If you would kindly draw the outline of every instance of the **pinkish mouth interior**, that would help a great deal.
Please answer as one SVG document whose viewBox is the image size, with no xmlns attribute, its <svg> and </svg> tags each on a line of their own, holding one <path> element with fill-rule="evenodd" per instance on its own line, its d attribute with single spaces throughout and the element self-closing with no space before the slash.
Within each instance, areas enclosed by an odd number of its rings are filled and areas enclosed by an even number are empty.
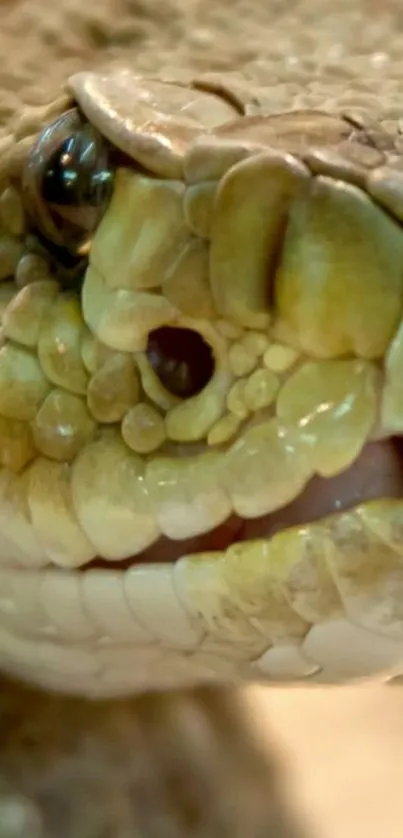
<svg viewBox="0 0 403 838">
<path fill-rule="evenodd" d="M 367 444 L 357 459 L 347 470 L 331 478 L 315 477 L 309 482 L 303 492 L 290 504 L 274 512 L 255 519 L 243 519 L 233 514 L 226 522 L 208 533 L 179 541 L 163 537 L 139 555 L 113 563 L 113 568 L 125 570 L 135 564 L 146 563 L 173 563 L 183 555 L 207 551 L 224 550 L 235 542 L 265 538 L 269 538 L 277 532 L 294 526 L 303 525 L 354 507 L 369 500 L 403 498 L 403 440 L 393 438 Z M 111 567 L 111 562 L 98 558 L 84 568 L 94 568 Z"/>
</svg>

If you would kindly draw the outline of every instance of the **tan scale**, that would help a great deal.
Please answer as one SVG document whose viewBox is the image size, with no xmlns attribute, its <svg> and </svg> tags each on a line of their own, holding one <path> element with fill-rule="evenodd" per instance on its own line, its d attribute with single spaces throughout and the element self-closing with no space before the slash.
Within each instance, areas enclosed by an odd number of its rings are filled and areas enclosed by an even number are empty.
<svg viewBox="0 0 403 838">
<path fill-rule="evenodd" d="M 147 454 L 156 450 L 162 445 L 166 438 L 166 431 L 163 417 L 153 405 L 142 402 L 131 408 L 124 416 L 121 427 L 122 437 L 130 449 L 140 454 Z"/>
<path fill-rule="evenodd" d="M 216 304 L 222 314 L 243 326 L 264 329 L 268 327 L 270 321 L 269 304 L 271 288 L 272 263 L 277 257 L 277 242 L 291 202 L 302 192 L 308 188 L 309 172 L 298 160 L 289 155 L 282 156 L 267 152 L 266 154 L 253 156 L 230 169 L 220 183 L 213 212 L 210 272 L 213 293 Z M 268 179 L 272 185 L 267 189 Z M 237 246 L 232 245 L 237 240 Z"/>
<path fill-rule="evenodd" d="M 87 393 L 88 376 L 81 357 L 80 345 L 84 329 L 84 323 L 79 302 L 76 298 L 65 295 L 60 295 L 47 312 L 40 329 L 38 344 L 38 357 L 42 367 L 49 380 L 55 385 L 60 386 L 73 393 L 80 395 Z"/>
<path fill-rule="evenodd" d="M 164 386 L 160 379 L 155 372 L 151 363 L 145 352 L 140 352 L 135 354 L 141 380 L 141 384 L 145 395 L 156 405 L 166 412 L 173 408 L 177 405 L 181 403 L 180 399 L 175 395 L 169 392 Z"/>
<path fill-rule="evenodd" d="M 236 324 L 228 320 L 222 319 L 221 318 L 215 321 L 215 326 L 218 332 L 224 337 L 229 340 L 236 340 L 239 338 L 241 338 L 244 332 L 243 328 Z"/>
<path fill-rule="evenodd" d="M 97 553 L 111 560 L 124 558 L 139 553 L 155 541 L 159 535 L 157 517 L 144 479 L 145 465 L 141 458 L 130 451 L 121 438 L 119 433 L 113 430 L 83 448 L 73 464 L 71 478 L 73 502 L 77 517 L 86 536 L 93 543 Z M 102 510 L 99 504 L 100 498 L 104 499 Z"/>
<path fill-rule="evenodd" d="M 389 347 L 385 360 L 385 367 L 386 377 L 385 384 L 382 395 L 381 410 L 381 417 L 382 427 L 387 431 L 391 433 L 401 433 L 403 429 L 403 385 L 401 373 L 403 360 L 403 324 L 401 323 L 398 328 Z"/>
<path fill-rule="evenodd" d="M 23 421 L 29 421 L 33 419 L 49 391 L 51 387 L 36 356 L 27 349 L 7 341 L 0 349 L 0 416 Z"/>
<path fill-rule="evenodd" d="M 265 369 L 259 369 L 250 375 L 245 385 L 244 394 L 245 402 L 250 411 L 258 411 L 268 407 L 274 402 L 279 389 L 280 383 L 277 377 L 272 371 Z"/>
<path fill-rule="evenodd" d="M 249 410 L 245 395 L 245 389 L 248 381 L 247 377 L 237 379 L 228 392 L 226 403 L 228 410 L 240 419 L 244 419 L 247 417 Z"/>
<path fill-rule="evenodd" d="M 0 280 L 7 279 L 14 275 L 15 272 L 23 252 L 23 247 L 22 243 L 18 238 L 8 234 L 0 234 Z"/>
<path fill-rule="evenodd" d="M 257 357 L 255 353 L 250 351 L 250 349 L 242 342 L 234 342 L 230 348 L 229 347 L 228 357 L 230 368 L 234 376 L 239 377 L 245 376 L 252 372 L 257 363 Z"/>
<path fill-rule="evenodd" d="M 45 566 L 47 558 L 46 553 L 41 543 L 39 535 L 31 519 L 28 500 L 29 492 L 29 471 L 25 470 L 19 474 L 14 473 L 7 469 L 1 469 L 0 474 L 0 531 L 6 547 L 6 555 L 2 555 L 2 564 L 12 569 L 24 566 L 29 570 Z M 32 607 L 32 603 L 28 600 L 23 606 L 29 611 Z M 41 578 L 36 578 L 39 585 Z"/>
<path fill-rule="evenodd" d="M 79 523 L 78 517 L 74 506 L 71 482 L 71 467 L 65 462 L 59 462 L 38 456 L 29 471 L 29 480 L 28 503 L 32 522 L 39 537 L 46 550 L 47 555 L 54 564 L 69 567 L 78 566 L 95 558 L 96 550 L 88 539 Z"/>
<path fill-rule="evenodd" d="M 13 186 L 8 186 L 2 193 L 0 197 L 0 226 L 4 228 L 7 232 L 13 236 L 20 237 L 24 233 L 25 225 L 25 213 L 22 198 L 17 189 Z"/>
<path fill-rule="evenodd" d="M 90 442 L 95 434 L 96 426 L 83 398 L 62 389 L 54 388 L 47 396 L 36 414 L 32 424 L 33 436 L 37 450 L 43 455 L 51 459 L 63 462 L 69 462 Z"/>
<path fill-rule="evenodd" d="M 114 351 L 98 340 L 91 332 L 87 327 L 82 336 L 80 347 L 82 360 L 86 370 L 92 377 L 99 369 L 103 367 L 107 360 L 115 354 Z"/>
<path fill-rule="evenodd" d="M 22 288 L 32 283 L 47 281 L 52 281 L 50 269 L 45 259 L 40 255 L 36 253 L 26 252 L 21 257 L 17 266 L 15 274 L 15 279 L 18 286 Z"/>
<path fill-rule="evenodd" d="M 186 244 L 172 264 L 162 285 L 162 292 L 177 310 L 190 317 L 211 319 L 214 315 L 215 311 L 209 280 L 209 252 L 207 244 L 199 238 L 189 238 Z"/>
<path fill-rule="evenodd" d="M 42 324 L 46 315 L 50 313 L 51 306 L 58 294 L 58 284 L 51 280 L 40 280 L 27 285 L 14 295 L 4 314 L 2 321 L 2 327 L 7 338 L 25 346 L 33 348 L 37 346 L 40 337 Z"/>
<path fill-rule="evenodd" d="M 268 369 L 278 373 L 283 373 L 290 369 L 295 363 L 298 357 L 298 353 L 294 348 L 284 345 L 273 343 L 266 349 L 263 358 L 263 363 Z"/>
<path fill-rule="evenodd" d="M 241 343 L 246 350 L 257 357 L 262 356 L 269 345 L 269 339 L 267 335 L 261 332 L 247 331 L 242 338 Z"/>
<path fill-rule="evenodd" d="M 361 361 L 329 361 L 320 363 L 310 362 L 304 364 L 287 379 L 280 391 L 277 401 L 277 417 L 288 429 L 292 429 L 302 444 L 306 444 L 314 472 L 326 477 L 342 471 L 356 459 L 374 427 L 376 419 L 377 385 L 377 372 L 375 367 Z"/>
<path fill-rule="evenodd" d="M 367 180 L 367 187 L 371 196 L 377 201 L 397 219 L 403 222 L 403 172 L 393 165 L 389 167 L 381 167 L 374 170 L 369 176 Z"/>
<path fill-rule="evenodd" d="M 65 95 L 47 108 L 31 108 L 13 125 L 13 141 L 3 144 L 0 165 L 0 463 L 0 562 L 5 586 L 0 605 L 0 667 L 47 687 L 100 697 L 208 682 L 239 682 L 246 679 L 337 681 L 403 671 L 402 554 L 403 508 L 400 465 L 392 434 L 402 434 L 403 197 L 402 148 L 392 113 L 366 115 L 339 79 L 340 103 L 280 78 L 293 70 L 280 67 L 271 87 L 265 90 L 234 74 L 183 80 L 141 79 L 128 69 L 80 73 L 68 81 Z M 41 188 L 44 166 L 70 124 L 92 136 L 101 169 L 111 175 L 112 191 L 103 207 L 47 206 Z M 195 333 L 191 357 L 182 355 L 183 329 Z M 158 349 L 158 330 L 171 330 L 167 349 Z M 78 266 L 59 254 L 63 246 L 84 260 Z M 203 352 L 210 349 L 211 369 Z"/>
<path fill-rule="evenodd" d="M 175 575 L 180 587 L 181 596 L 191 610 L 199 613 L 209 626 L 212 634 L 230 641 L 232 632 L 237 637 L 239 645 L 247 643 L 256 654 L 263 648 L 262 637 L 268 646 L 281 640 L 303 638 L 309 626 L 290 606 L 282 589 L 275 578 L 270 578 L 265 569 L 268 545 L 256 542 L 251 546 L 235 545 L 223 554 L 202 554 L 199 561 L 197 556 L 189 555 L 178 562 Z"/>
<path fill-rule="evenodd" d="M 147 490 L 157 515 L 161 531 L 170 538 L 179 539 L 188 538 L 212 529 L 226 521 L 231 511 L 229 496 L 223 485 L 222 472 L 222 455 L 213 452 L 181 458 L 156 456 L 147 463 L 145 478 Z"/>
<path fill-rule="evenodd" d="M 17 287 L 15 282 L 11 280 L 0 283 L 0 303 L 1 325 L 1 332 L 4 336 L 3 322 L 3 318 L 7 308 L 14 299 L 16 295 L 17 291 Z"/>
<path fill-rule="evenodd" d="M 145 291 L 134 291 L 123 289 L 109 289 L 101 273 L 91 266 L 87 270 L 82 299 L 84 319 L 89 327 L 101 341 L 111 348 L 124 352 L 138 352 L 145 349 L 149 332 L 159 327 L 176 321 L 180 312 L 164 297 Z"/>
<path fill-rule="evenodd" d="M 241 425 L 241 419 L 234 413 L 228 413 L 221 417 L 213 426 L 209 432 L 207 439 L 208 444 L 212 446 L 216 445 L 220 445 L 227 442 L 235 437 Z"/>
<path fill-rule="evenodd" d="M 187 187 L 184 196 L 184 211 L 186 220 L 188 225 L 194 234 L 203 239 L 209 239 L 211 235 L 212 214 L 217 190 L 217 181 L 212 181 L 193 185 Z"/>
<path fill-rule="evenodd" d="M 127 412 L 135 405 L 139 398 L 139 378 L 136 365 L 132 356 L 121 353 L 114 353 L 107 358 L 102 366 L 95 372 L 90 381 L 87 390 L 87 401 L 90 412 L 96 421 L 102 423 L 113 423 L 121 421 Z"/>
<path fill-rule="evenodd" d="M 36 457 L 37 451 L 35 445 L 31 426 L 28 421 L 24 422 L 14 418 L 9 418 L 2 416 L 0 418 L 0 459 L 1 465 L 13 472 L 17 473 L 24 469 L 27 464 Z"/>
<path fill-rule="evenodd" d="M 127 289 L 132 291 L 150 289 L 161 286 L 182 249 L 186 247 L 189 239 L 189 232 L 185 222 L 183 207 L 184 184 L 180 182 L 163 180 L 157 181 L 121 169 L 117 173 L 113 197 L 108 211 L 100 225 L 90 255 L 90 264 L 108 277 L 108 286 L 112 288 Z M 152 230 L 147 222 L 148 217 L 154 217 Z"/>
<path fill-rule="evenodd" d="M 349 353 L 370 359 L 383 357 L 398 322 L 402 299 L 403 243 L 400 228 L 358 188 L 320 175 L 312 184 L 311 190 L 294 202 L 285 234 L 283 255 L 276 275 L 276 291 L 279 320 L 279 334 L 314 357 L 339 357 Z M 317 241 L 321 241 L 321 258 L 315 260 Z M 366 294 L 362 288 L 364 264 Z"/>
<path fill-rule="evenodd" d="M 253 518 L 266 514 L 284 506 L 298 496 L 314 473 L 314 467 L 310 457 L 308 448 L 295 429 L 283 426 L 275 417 L 261 422 L 243 431 L 224 456 L 222 467 L 225 485 L 230 496 L 234 510 L 242 518 Z"/>
</svg>

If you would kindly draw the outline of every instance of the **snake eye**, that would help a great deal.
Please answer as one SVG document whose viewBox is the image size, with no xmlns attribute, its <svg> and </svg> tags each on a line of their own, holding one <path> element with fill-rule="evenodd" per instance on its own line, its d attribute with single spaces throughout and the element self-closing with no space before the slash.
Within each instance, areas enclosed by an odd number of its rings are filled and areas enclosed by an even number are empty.
<svg viewBox="0 0 403 838">
<path fill-rule="evenodd" d="M 198 394 L 209 383 L 214 371 L 214 361 L 213 352 L 200 334 L 192 329 L 173 327 L 160 327 L 150 333 L 147 348 L 147 356 L 156 374 L 165 388 L 169 393 L 183 399 L 189 398 Z"/>
<path fill-rule="evenodd" d="M 109 150 L 101 135 L 81 117 L 77 110 L 67 112 L 42 132 L 29 154 L 24 173 L 23 186 L 28 208 L 38 232 L 46 239 L 57 247 L 77 255 L 84 251 L 107 206 L 113 186 L 113 172 L 109 157 Z"/>
</svg>

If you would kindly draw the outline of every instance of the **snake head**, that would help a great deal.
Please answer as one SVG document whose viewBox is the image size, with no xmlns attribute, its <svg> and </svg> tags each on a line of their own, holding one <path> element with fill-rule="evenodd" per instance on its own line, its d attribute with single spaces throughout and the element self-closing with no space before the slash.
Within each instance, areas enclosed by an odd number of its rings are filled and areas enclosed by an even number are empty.
<svg viewBox="0 0 403 838">
<path fill-rule="evenodd" d="M 0 459 L 0 666 L 53 688 L 102 696 L 203 681 L 235 681 L 252 678 L 338 680 L 398 666 L 403 656 L 400 597 L 402 512 L 399 437 L 402 432 L 403 181 L 396 137 L 377 123 L 335 110 L 286 110 L 273 114 L 268 101 L 237 80 L 210 76 L 197 80 L 142 80 L 126 69 L 104 73 L 81 73 L 70 79 L 64 99 L 17 125 L 3 161 L 0 203 L 1 238 Z"/>
</svg>

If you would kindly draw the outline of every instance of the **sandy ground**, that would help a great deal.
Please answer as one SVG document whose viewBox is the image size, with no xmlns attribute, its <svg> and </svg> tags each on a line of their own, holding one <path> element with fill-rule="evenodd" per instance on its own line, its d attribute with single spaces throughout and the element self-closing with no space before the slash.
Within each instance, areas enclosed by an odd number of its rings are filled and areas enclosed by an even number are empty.
<svg viewBox="0 0 403 838">
<path fill-rule="evenodd" d="M 128 52 L 140 70 L 156 70 L 157 61 L 168 66 L 174 63 L 191 64 L 198 69 L 231 68 L 249 61 L 261 61 L 274 41 L 269 24 L 287 8 L 292 9 L 298 4 L 275 0 L 270 1 L 214 0 L 100 0 L 95 4 L 74 0 L 30 0 L 2 0 L 0 6 L 0 122 L 6 125 L 23 103 L 32 104 L 43 101 L 50 92 L 56 92 L 64 76 L 78 67 L 104 62 L 105 58 L 118 59 Z M 307 826 L 309 838 L 397 838 L 403 834 L 403 693 L 398 689 L 365 688 L 335 691 L 277 690 L 257 692 L 255 698 L 262 712 L 258 724 L 261 736 L 277 743 L 279 759 L 285 770 L 293 807 Z M 376 42 L 377 17 L 388 13 L 387 9 L 369 1 L 356 4 L 358 12 L 366 9 L 370 16 L 375 47 L 387 49 L 388 44 Z M 313 1 L 311 19 L 303 25 L 315 30 L 321 3 Z M 396 27 L 401 26 L 399 3 L 390 3 L 396 15 Z M 340 8 L 350 5 L 340 0 Z"/>
</svg>

